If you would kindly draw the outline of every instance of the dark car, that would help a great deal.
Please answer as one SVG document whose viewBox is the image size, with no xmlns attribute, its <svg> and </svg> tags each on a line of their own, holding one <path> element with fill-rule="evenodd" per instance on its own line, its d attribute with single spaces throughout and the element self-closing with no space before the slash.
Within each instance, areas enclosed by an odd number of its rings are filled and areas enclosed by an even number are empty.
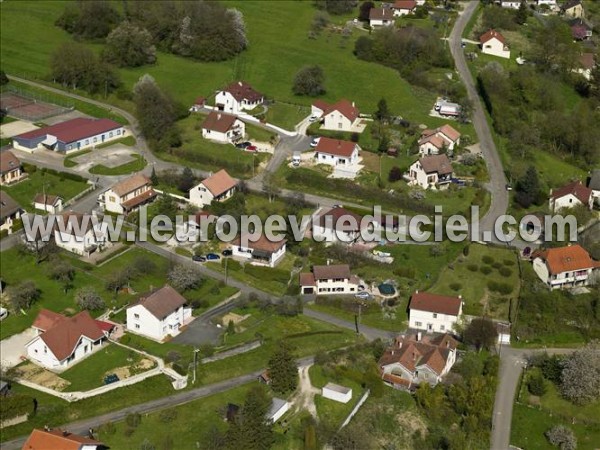
<svg viewBox="0 0 600 450">
<path fill-rule="evenodd" d="M 193 255 L 192 258 L 193 261 L 198 262 L 206 262 L 207 258 L 203 256 L 197 255 Z"/>
<path fill-rule="evenodd" d="M 219 260 L 220 258 L 220 256 L 218 254 L 214 253 L 208 253 L 206 256 L 206 260 Z"/>
<path fill-rule="evenodd" d="M 248 147 L 252 145 L 251 142 L 247 141 L 243 142 L 241 142 L 236 144 L 235 146 L 238 148 L 242 149 L 246 149 Z"/>
<path fill-rule="evenodd" d="M 231 256 L 232 254 L 232 250 L 230 249 L 225 249 L 227 250 L 223 250 L 221 254 L 223 255 L 221 256 Z"/>
</svg>

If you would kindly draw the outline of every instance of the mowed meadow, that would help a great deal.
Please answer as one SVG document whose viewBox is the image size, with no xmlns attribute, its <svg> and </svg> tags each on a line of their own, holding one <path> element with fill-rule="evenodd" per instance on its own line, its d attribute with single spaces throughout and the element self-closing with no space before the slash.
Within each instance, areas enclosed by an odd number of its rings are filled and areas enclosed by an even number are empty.
<svg viewBox="0 0 600 450">
<path fill-rule="evenodd" d="M 133 69 L 118 69 L 126 88 L 131 88 L 141 75 L 149 73 L 178 100 L 187 105 L 199 96 L 208 97 L 225 84 L 237 79 L 244 79 L 271 98 L 279 101 L 310 105 L 311 98 L 293 96 L 291 89 L 294 76 L 302 66 L 317 64 L 323 67 L 326 77 L 326 93 L 322 98 L 331 101 L 344 97 L 354 101 L 363 112 L 372 114 L 379 99 L 385 96 L 392 111 L 414 122 L 424 123 L 436 97 L 433 93 L 411 86 L 393 70 L 376 64 L 358 60 L 353 54 L 355 39 L 368 32 L 356 28 L 347 40 L 337 31 L 324 31 L 315 39 L 308 39 L 308 33 L 316 10 L 311 1 L 223 1 L 227 7 L 237 7 L 245 16 L 249 48 L 233 60 L 215 63 L 203 63 L 159 51 L 157 64 Z M 68 2 L 54 1 L 11 0 L 0 3 L 1 21 L 1 67 L 7 73 L 28 78 L 49 79 L 51 54 L 59 45 L 73 38 L 54 24 Z M 332 16 L 332 22 L 340 28 L 348 18 Z M 98 52 L 103 48 L 101 43 L 85 43 Z M 122 10 L 122 3 L 115 1 L 115 8 Z M 113 96 L 107 100 L 124 104 Z M 131 109 L 131 104 L 122 105 Z"/>
</svg>

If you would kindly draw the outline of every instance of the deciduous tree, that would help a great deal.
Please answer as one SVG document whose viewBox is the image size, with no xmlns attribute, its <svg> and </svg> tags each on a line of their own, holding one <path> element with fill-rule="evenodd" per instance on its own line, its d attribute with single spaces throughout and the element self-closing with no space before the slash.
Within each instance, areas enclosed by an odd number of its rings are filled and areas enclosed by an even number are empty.
<svg viewBox="0 0 600 450">
<path fill-rule="evenodd" d="M 168 279 L 170 284 L 177 290 L 182 292 L 191 289 L 193 289 L 199 285 L 201 281 L 201 279 L 196 270 L 191 267 L 182 265 L 176 265 L 168 274 Z"/>
<path fill-rule="evenodd" d="M 152 41 L 152 35 L 146 30 L 138 27 L 125 20 L 108 35 L 105 46 L 103 50 L 103 58 L 107 61 L 119 67 L 136 67 L 156 62 L 156 49 Z"/>
<path fill-rule="evenodd" d="M 575 450 L 577 447 L 577 441 L 575 436 L 572 430 L 562 425 L 556 425 L 545 432 L 545 436 L 552 445 L 560 448 L 560 450 Z"/>
<path fill-rule="evenodd" d="M 564 397 L 573 402 L 580 405 L 600 399 L 600 346 L 598 341 L 594 341 L 565 358 L 564 365 L 561 377 L 561 390 Z"/>
<path fill-rule="evenodd" d="M 87 286 L 76 291 L 75 295 L 75 299 L 78 306 L 83 310 L 101 310 L 106 307 L 105 303 L 101 296 L 92 288 Z"/>
<path fill-rule="evenodd" d="M 474 318 L 466 328 L 463 334 L 463 338 L 466 344 L 475 346 L 478 350 L 491 348 L 495 344 L 497 337 L 497 331 L 494 322 L 486 318 Z"/>
<path fill-rule="evenodd" d="M 41 292 L 33 281 L 24 281 L 17 285 L 12 287 L 8 290 L 10 301 L 14 311 L 27 310 L 32 306 L 32 304 L 40 298 Z"/>
<path fill-rule="evenodd" d="M 323 69 L 317 65 L 302 67 L 294 77 L 293 92 L 296 95 L 317 96 L 325 93 L 324 83 L 325 79 Z"/>
</svg>

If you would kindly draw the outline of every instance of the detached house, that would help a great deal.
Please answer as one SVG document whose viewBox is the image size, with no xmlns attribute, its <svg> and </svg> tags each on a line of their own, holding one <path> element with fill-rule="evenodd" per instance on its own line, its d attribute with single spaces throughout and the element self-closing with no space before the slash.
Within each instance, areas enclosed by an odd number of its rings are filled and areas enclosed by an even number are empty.
<svg viewBox="0 0 600 450">
<path fill-rule="evenodd" d="M 407 178 L 408 184 L 412 186 L 419 186 L 425 189 L 441 189 L 446 188 L 451 181 L 453 175 L 453 171 L 451 163 L 446 154 L 427 156 L 421 158 L 410 166 Z"/>
<path fill-rule="evenodd" d="M 344 264 L 338 265 L 331 265 L 313 266 L 312 272 L 304 273 L 300 273 L 300 285 L 302 294 L 315 294 L 320 295 L 343 294 L 351 294 L 358 293 L 359 279 L 351 273 L 349 265 Z"/>
<path fill-rule="evenodd" d="M 177 336 L 180 332 L 180 328 L 191 321 L 192 315 L 192 309 L 184 306 L 187 302 L 185 298 L 169 285 L 167 285 L 159 289 L 154 290 L 149 294 L 140 298 L 136 303 L 127 307 L 127 320 L 126 325 L 128 331 L 145 336 L 158 341 L 162 341 L 168 336 Z"/>
<path fill-rule="evenodd" d="M 225 169 L 222 169 L 201 182 L 189 191 L 189 195 L 190 203 L 201 208 L 208 205 L 213 201 L 222 202 L 231 197 L 235 192 L 237 185 L 237 181 L 230 176 Z"/>
<path fill-rule="evenodd" d="M 44 194 L 37 193 L 34 199 L 34 208 L 38 210 L 45 211 L 50 213 L 55 214 L 63 210 L 63 199 L 56 195 Z"/>
<path fill-rule="evenodd" d="M 504 58 L 510 58 L 510 50 L 503 35 L 495 30 L 491 29 L 480 37 L 480 44 L 482 53 Z"/>
<path fill-rule="evenodd" d="M 574 181 L 554 191 L 550 191 L 549 207 L 552 212 L 557 212 L 564 208 L 570 208 L 583 205 L 589 209 L 593 209 L 593 199 L 592 190 L 581 183 L 581 181 Z"/>
<path fill-rule="evenodd" d="M 317 100 L 312 104 L 311 111 L 313 115 L 322 118 L 322 129 L 349 132 L 354 132 L 361 133 L 364 129 L 359 118 L 360 112 L 353 102 L 343 99 L 334 104 L 329 104 L 321 100 Z"/>
<path fill-rule="evenodd" d="M 72 317 L 67 317 L 46 309 L 42 309 L 36 318 L 32 326 L 36 335 L 26 346 L 28 358 L 51 370 L 64 370 L 99 349 L 107 339 L 114 326 L 110 323 L 93 319 L 88 311 L 83 311 Z"/>
<path fill-rule="evenodd" d="M 394 13 L 391 8 L 385 8 L 381 7 L 379 8 L 371 8 L 369 12 L 369 25 L 373 28 L 384 26 L 394 25 L 395 21 Z"/>
<path fill-rule="evenodd" d="M 597 206 L 600 206 L 600 168 L 592 171 L 591 175 L 588 180 L 587 187 L 592 190 L 592 196 Z"/>
<path fill-rule="evenodd" d="M 273 267 L 282 259 L 286 251 L 286 240 L 276 241 L 271 241 L 263 234 L 254 242 L 247 240 L 247 242 L 243 242 L 240 236 L 232 241 L 232 256 L 246 260 L 252 264 Z"/>
<path fill-rule="evenodd" d="M 88 148 L 93 148 L 97 145 L 124 137 L 126 133 L 125 127 L 110 119 L 77 118 L 46 127 L 41 128 L 13 137 L 13 144 L 14 148 L 31 152 L 35 150 L 44 148 L 67 154 Z"/>
<path fill-rule="evenodd" d="M 202 137 L 211 140 L 223 143 L 231 143 L 244 137 L 245 133 L 245 123 L 235 116 L 221 112 L 213 111 L 207 117 L 202 126 Z"/>
<path fill-rule="evenodd" d="M 335 139 L 325 137 L 321 137 L 315 149 L 315 162 L 319 164 L 327 164 L 333 166 L 343 165 L 348 166 L 358 162 L 359 150 L 360 147 L 354 142 Z"/>
<path fill-rule="evenodd" d="M 567 0 L 561 7 L 561 12 L 566 16 L 574 18 L 581 18 L 585 17 L 585 11 L 582 4 L 582 0 Z"/>
<path fill-rule="evenodd" d="M 552 289 L 589 285 L 595 279 L 600 268 L 600 262 L 593 260 L 585 249 L 579 245 L 575 244 L 564 247 L 548 249 L 541 251 L 537 251 L 532 254 L 533 264 L 533 268 L 540 279 Z"/>
<path fill-rule="evenodd" d="M 55 217 L 54 230 L 55 243 L 59 247 L 76 254 L 89 256 L 94 251 L 102 249 L 113 244 L 108 240 L 107 225 L 102 221 L 91 215 L 82 214 L 69 211 Z"/>
<path fill-rule="evenodd" d="M 13 152 L 8 150 L 0 153 L 0 185 L 7 185 L 19 181 L 27 175 L 23 172 L 20 160 L 15 156 Z"/>
<path fill-rule="evenodd" d="M 521 2 L 520 0 L 515 1 L 515 0 L 510 1 L 503 0 L 499 2 L 498 2 L 502 8 L 515 9 L 519 9 Z"/>
<path fill-rule="evenodd" d="M 34 429 L 23 445 L 22 450 L 108 450 L 108 447 L 101 442 L 94 439 L 78 435 L 59 429 L 48 430 Z"/>
<path fill-rule="evenodd" d="M 422 383 L 427 383 L 433 386 L 440 382 L 445 375 L 449 373 L 456 360 L 456 350 L 458 343 L 452 336 L 445 334 L 434 336 L 424 336 L 419 332 L 415 335 L 397 336 L 393 345 L 386 350 L 378 362 L 381 375 L 384 382 L 392 387 L 400 389 L 411 389 Z"/>
<path fill-rule="evenodd" d="M 460 145 L 460 140 L 461 134 L 450 125 L 445 125 L 434 130 L 425 129 L 422 133 L 421 138 L 418 142 L 420 154 L 424 156 L 429 155 L 435 155 L 441 153 L 445 150 L 450 154 L 452 154 L 456 146 Z"/>
<path fill-rule="evenodd" d="M 579 59 L 579 67 L 573 70 L 573 72 L 581 74 L 586 80 L 590 81 L 592 77 L 592 72 L 596 64 L 595 61 L 595 55 L 592 53 L 583 53 Z"/>
<path fill-rule="evenodd" d="M 9 234 L 12 230 L 12 227 L 15 221 L 19 219 L 23 213 L 23 209 L 4 191 L 0 191 L 0 231 L 4 230 L 8 230 Z"/>
<path fill-rule="evenodd" d="M 350 244 L 355 242 L 360 239 L 363 226 L 361 223 L 363 217 L 342 207 L 335 207 L 324 211 L 313 221 L 312 228 L 313 239 L 329 243 L 341 243 Z"/>
<path fill-rule="evenodd" d="M 583 18 L 579 18 L 577 19 L 573 19 L 570 23 L 571 32 L 574 40 L 580 41 L 587 40 L 591 38 L 593 34 L 593 29 L 591 25 L 587 23 Z"/>
<path fill-rule="evenodd" d="M 424 330 L 428 332 L 451 332 L 462 313 L 462 297 L 452 297 L 416 291 L 411 297 L 409 307 L 409 327 L 411 328 Z"/>
<path fill-rule="evenodd" d="M 134 211 L 144 204 L 154 200 L 158 194 L 153 190 L 151 180 L 143 174 L 136 174 L 116 184 L 99 196 L 98 201 L 105 211 L 121 214 L 128 214 Z"/>
<path fill-rule="evenodd" d="M 418 4 L 416 0 L 398 0 L 390 6 L 393 11 L 393 15 L 398 17 L 414 13 L 416 8 Z"/>
<path fill-rule="evenodd" d="M 255 90 L 247 83 L 242 81 L 232 83 L 223 90 L 217 93 L 215 100 L 215 104 L 218 110 L 230 113 L 237 114 L 246 110 L 251 110 L 258 106 L 263 104 L 264 100 L 264 95 Z"/>
</svg>

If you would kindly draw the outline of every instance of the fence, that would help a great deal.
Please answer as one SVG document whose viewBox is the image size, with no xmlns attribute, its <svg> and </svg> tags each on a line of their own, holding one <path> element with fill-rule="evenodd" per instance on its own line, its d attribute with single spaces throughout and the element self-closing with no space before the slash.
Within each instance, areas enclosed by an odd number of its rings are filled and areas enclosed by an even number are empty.
<svg viewBox="0 0 600 450">
<path fill-rule="evenodd" d="M 32 92 L 12 86 L 8 86 L 3 89 L 0 98 L 1 107 L 6 110 L 8 114 L 17 118 L 36 122 L 51 117 L 69 112 L 74 109 L 74 105 L 67 105 L 53 97 L 46 95 Z"/>
<path fill-rule="evenodd" d="M 356 414 L 362 406 L 367 399 L 370 394 L 370 390 L 367 390 L 363 395 L 361 398 L 347 417 L 340 427 L 340 429 L 341 429 L 348 425 L 348 424 L 351 420 Z"/>
</svg>

